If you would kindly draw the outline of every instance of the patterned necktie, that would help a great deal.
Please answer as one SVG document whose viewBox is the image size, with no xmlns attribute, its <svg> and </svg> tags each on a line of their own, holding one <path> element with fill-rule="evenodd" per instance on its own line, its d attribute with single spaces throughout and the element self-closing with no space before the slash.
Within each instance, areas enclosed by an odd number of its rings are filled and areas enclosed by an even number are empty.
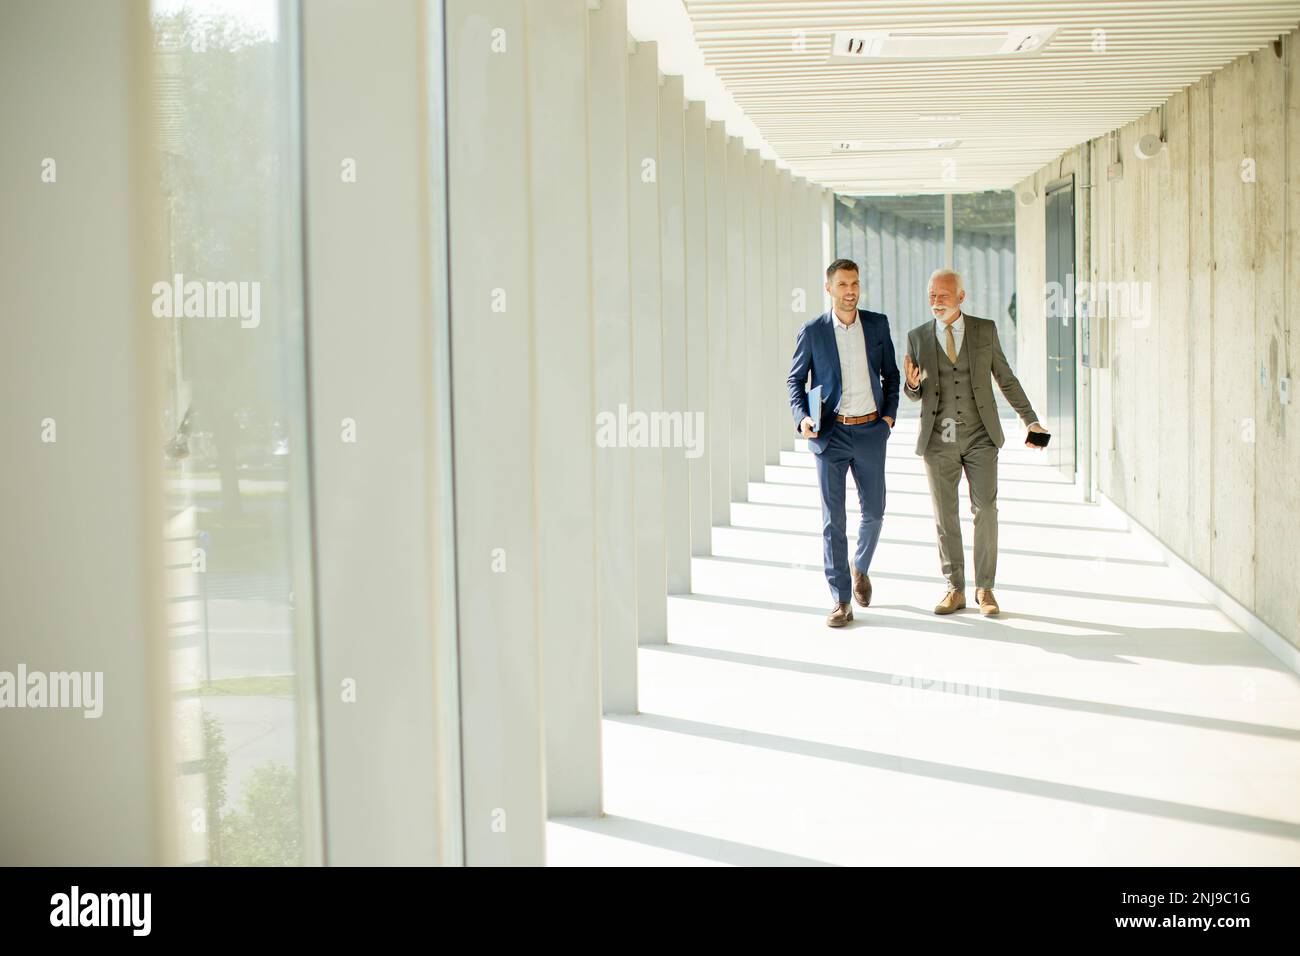
<svg viewBox="0 0 1300 956">
<path fill-rule="evenodd" d="M 957 351 L 951 323 L 946 326 L 946 349 L 947 355 L 951 363 L 955 365 L 957 361 Z"/>
</svg>

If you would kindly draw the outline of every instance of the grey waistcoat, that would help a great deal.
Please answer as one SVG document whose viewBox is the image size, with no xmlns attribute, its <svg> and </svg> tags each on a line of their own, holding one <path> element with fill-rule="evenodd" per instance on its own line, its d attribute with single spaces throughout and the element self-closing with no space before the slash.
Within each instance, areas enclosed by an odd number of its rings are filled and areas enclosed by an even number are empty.
<svg viewBox="0 0 1300 956">
<path fill-rule="evenodd" d="M 969 359 L 971 330 L 966 330 L 955 366 L 950 362 L 942 345 L 937 347 L 939 398 L 934 429 L 943 430 L 946 420 L 951 419 L 967 430 L 985 430 L 972 394 Z"/>
</svg>

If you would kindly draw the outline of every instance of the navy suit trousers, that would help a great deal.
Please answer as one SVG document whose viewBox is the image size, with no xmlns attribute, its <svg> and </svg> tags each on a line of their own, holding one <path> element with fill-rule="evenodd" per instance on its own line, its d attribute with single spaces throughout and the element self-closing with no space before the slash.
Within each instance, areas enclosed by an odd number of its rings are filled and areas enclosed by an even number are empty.
<svg viewBox="0 0 1300 956">
<path fill-rule="evenodd" d="M 854 566 L 862 574 L 868 573 L 881 531 L 885 506 L 885 469 L 886 447 L 891 428 L 883 419 L 856 425 L 834 422 L 823 451 L 814 455 L 822 500 L 825 573 L 834 601 L 850 603 L 852 587 L 847 550 L 846 510 L 846 473 L 851 470 L 857 487 L 861 516 Z"/>
</svg>

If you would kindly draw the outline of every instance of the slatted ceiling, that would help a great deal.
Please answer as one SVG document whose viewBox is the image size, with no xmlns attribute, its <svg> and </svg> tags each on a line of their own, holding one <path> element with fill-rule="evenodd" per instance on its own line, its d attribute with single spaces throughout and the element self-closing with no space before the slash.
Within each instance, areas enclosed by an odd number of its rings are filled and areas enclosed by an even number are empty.
<svg viewBox="0 0 1300 956">
<path fill-rule="evenodd" d="M 1300 25 L 1300 0 L 1027 0 L 994 2 L 925 0 L 683 0 L 700 50 L 746 115 L 793 173 L 847 194 L 957 192 L 1010 187 L 1071 147 L 1137 119 L 1176 92 L 1244 55 L 1260 49 Z M 975 27 L 1050 24 L 1061 28 L 1042 52 L 1025 58 L 939 62 L 827 64 L 832 34 L 839 30 L 918 26 Z M 876 154 L 832 153 L 833 144 L 842 140 L 887 140 L 952 137 L 962 141 L 955 149 Z M 958 113 L 958 122 L 922 121 L 925 113 Z M 1105 53 L 1093 52 L 1094 30 L 1105 30 Z"/>
</svg>

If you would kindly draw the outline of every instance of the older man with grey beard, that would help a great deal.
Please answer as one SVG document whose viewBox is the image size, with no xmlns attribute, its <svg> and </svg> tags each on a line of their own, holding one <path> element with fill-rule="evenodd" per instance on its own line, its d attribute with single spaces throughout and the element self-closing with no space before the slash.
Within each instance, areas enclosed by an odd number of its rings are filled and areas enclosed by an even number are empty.
<svg viewBox="0 0 1300 956">
<path fill-rule="evenodd" d="M 1030 432 L 1046 433 L 1003 353 L 994 322 L 965 314 L 960 307 L 966 295 L 960 275 L 950 269 L 939 269 L 929 279 L 928 296 L 932 318 L 908 332 L 903 393 L 922 404 L 916 453 L 924 458 L 934 511 L 942 571 L 949 589 L 934 610 L 936 614 L 949 614 L 966 607 L 964 554 L 958 507 L 958 487 L 962 471 L 966 474 L 974 517 L 975 597 L 982 615 L 995 615 L 1000 609 L 993 594 L 997 555 L 997 458 L 1004 439 L 990 380 L 994 380 Z M 1026 438 L 1025 446 L 1042 450 Z"/>
</svg>

